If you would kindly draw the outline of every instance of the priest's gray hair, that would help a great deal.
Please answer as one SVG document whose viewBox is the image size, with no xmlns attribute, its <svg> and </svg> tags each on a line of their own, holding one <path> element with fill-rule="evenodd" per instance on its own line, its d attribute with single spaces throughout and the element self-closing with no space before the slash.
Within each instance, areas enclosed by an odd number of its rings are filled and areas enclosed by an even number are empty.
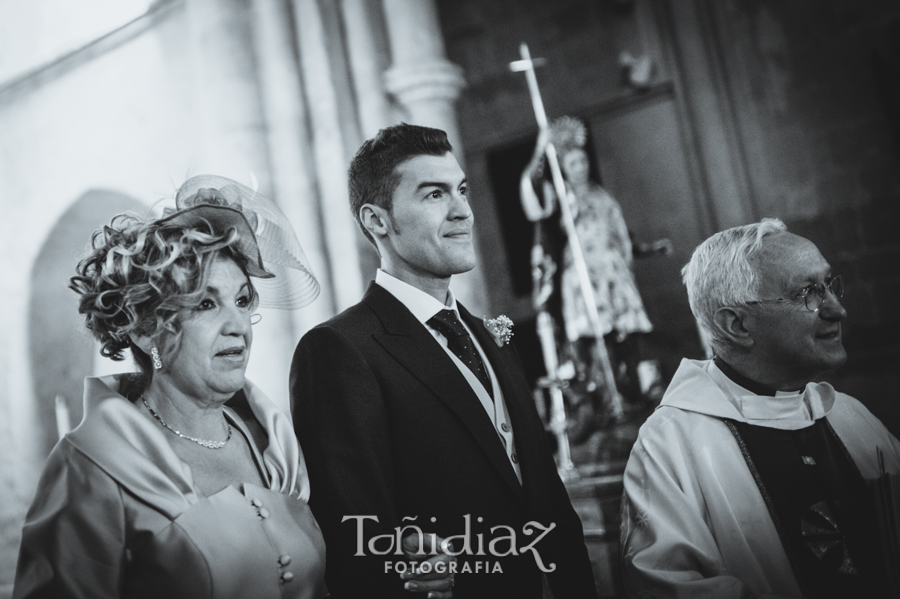
<svg viewBox="0 0 900 599">
<path fill-rule="evenodd" d="M 761 222 L 732 228 L 717 233 L 706 240 L 695 249 L 690 261 L 682 270 L 682 277 L 687 290 L 691 310 L 716 353 L 723 348 L 725 341 L 714 325 L 714 315 L 719 308 L 727 306 L 738 306 L 758 299 L 759 277 L 751 262 L 752 257 L 760 251 L 764 236 L 787 231 L 786 225 L 778 218 L 764 218 Z"/>
</svg>

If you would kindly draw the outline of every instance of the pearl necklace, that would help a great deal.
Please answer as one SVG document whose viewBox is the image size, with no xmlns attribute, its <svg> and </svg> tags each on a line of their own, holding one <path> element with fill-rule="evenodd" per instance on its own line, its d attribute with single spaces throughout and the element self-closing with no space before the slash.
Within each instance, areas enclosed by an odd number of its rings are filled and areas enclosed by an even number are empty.
<svg viewBox="0 0 900 599">
<path fill-rule="evenodd" d="M 169 426 L 146 401 L 142 395 L 141 400 L 144 405 L 159 423 L 164 427 L 181 438 L 191 441 L 209 449 L 220 449 L 225 446 L 232 436 L 232 426 L 226 421 L 228 432 L 227 438 L 223 441 L 214 441 L 199 439 L 185 435 Z"/>
</svg>

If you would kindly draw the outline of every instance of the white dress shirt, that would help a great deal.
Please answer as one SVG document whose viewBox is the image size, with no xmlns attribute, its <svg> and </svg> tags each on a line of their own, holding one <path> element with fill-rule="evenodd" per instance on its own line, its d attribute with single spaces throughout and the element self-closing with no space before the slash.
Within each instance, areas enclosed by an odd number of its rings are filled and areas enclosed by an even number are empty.
<svg viewBox="0 0 900 599">
<path fill-rule="evenodd" d="M 390 293 L 408 309 L 418 321 L 423 324 L 451 359 L 476 394 L 497 432 L 504 449 L 520 483 L 522 479 L 514 444 L 513 431 L 501 389 L 491 364 L 471 330 L 460 316 L 455 298 L 448 288 L 446 303 L 442 303 L 427 293 L 379 269 L 376 273 L 375 283 Z M 449 349 L 447 339 L 440 332 L 428 325 L 428 321 L 443 309 L 450 309 L 454 311 L 469 335 L 475 348 L 482 360 L 491 382 L 493 394 L 493 400 L 475 374 Z"/>
</svg>

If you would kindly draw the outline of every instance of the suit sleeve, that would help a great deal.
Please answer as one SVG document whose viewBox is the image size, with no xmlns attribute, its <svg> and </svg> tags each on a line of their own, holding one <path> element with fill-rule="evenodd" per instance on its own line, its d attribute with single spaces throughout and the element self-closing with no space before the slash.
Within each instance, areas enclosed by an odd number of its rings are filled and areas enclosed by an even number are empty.
<svg viewBox="0 0 900 599">
<path fill-rule="evenodd" d="M 294 426 L 307 463 L 311 484 L 310 506 L 322 530 L 327 549 L 326 583 L 333 597 L 409 597 L 397 573 L 387 572 L 385 562 L 403 559 L 398 555 L 373 556 L 367 541 L 376 535 L 392 535 L 397 521 L 388 421 L 378 381 L 361 353 L 336 329 L 320 325 L 302 338 L 296 350 L 291 368 L 290 387 Z M 374 549 L 384 552 L 393 541 L 383 538 Z"/>
<path fill-rule="evenodd" d="M 119 487 L 113 480 L 63 440 L 51 454 L 39 483 L 34 501 L 28 512 L 24 526 L 13 592 L 14 599 L 58 598 L 63 599 L 108 599 L 120 597 L 124 572 L 125 538 L 124 510 Z"/>
</svg>

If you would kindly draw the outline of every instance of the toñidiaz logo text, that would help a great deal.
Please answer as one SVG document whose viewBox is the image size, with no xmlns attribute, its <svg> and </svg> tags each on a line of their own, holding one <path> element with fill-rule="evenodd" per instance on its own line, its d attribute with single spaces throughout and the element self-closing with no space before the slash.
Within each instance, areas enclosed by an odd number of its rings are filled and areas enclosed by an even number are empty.
<svg viewBox="0 0 900 599">
<path fill-rule="evenodd" d="M 434 555 L 441 553 L 453 556 L 481 556 L 502 557 L 524 555 L 530 552 L 540 570 L 546 573 L 556 571 L 556 563 L 545 565 L 536 545 L 556 526 L 555 522 L 545 525 L 536 521 L 530 521 L 523 525 L 521 530 L 522 546 L 516 530 L 506 524 L 490 527 L 490 535 L 485 539 L 485 533 L 472 534 L 472 515 L 466 513 L 463 517 L 465 533 L 439 540 L 435 533 L 426 533 L 414 523 L 419 516 L 403 517 L 402 521 L 411 523 L 393 528 L 393 533 L 376 535 L 366 539 L 364 527 L 367 520 L 378 524 L 379 520 L 376 515 L 346 515 L 341 522 L 356 521 L 356 549 L 354 556 L 372 556 L 405 555 L 403 544 L 404 538 L 412 534 L 417 535 L 418 541 L 417 555 Z M 470 564 L 467 560 L 459 566 L 454 562 L 446 565 L 441 562 L 435 565 L 435 572 L 445 573 L 437 567 L 445 568 L 447 572 L 503 573 L 499 562 L 486 559 Z M 407 569 L 407 563 L 385 561 L 385 572 L 394 571 L 401 573 Z M 483 517 L 477 517 L 476 522 L 483 523 Z M 416 562 L 409 562 L 411 568 L 415 569 Z M 434 523 L 437 519 L 432 517 L 430 521 Z"/>
</svg>

